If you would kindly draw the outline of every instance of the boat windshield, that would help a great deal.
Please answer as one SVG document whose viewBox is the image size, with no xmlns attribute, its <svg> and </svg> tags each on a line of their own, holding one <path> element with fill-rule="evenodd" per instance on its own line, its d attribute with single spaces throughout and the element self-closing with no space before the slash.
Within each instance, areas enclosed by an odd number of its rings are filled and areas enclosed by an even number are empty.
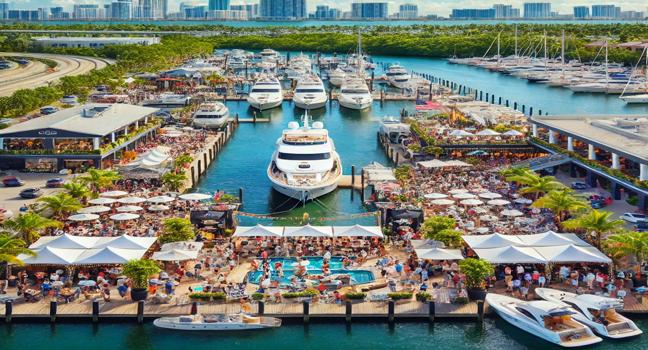
<svg viewBox="0 0 648 350">
<path fill-rule="evenodd" d="M 312 160 L 321 160 L 330 159 L 331 155 L 330 153 L 326 153 L 304 154 L 296 154 L 279 152 L 278 157 L 279 159 L 290 160 L 297 160 L 301 161 Z"/>
<path fill-rule="evenodd" d="M 250 91 L 253 93 L 266 93 L 279 92 L 279 89 L 275 88 L 254 88 Z"/>
<path fill-rule="evenodd" d="M 296 93 L 313 93 L 324 92 L 323 89 L 319 88 L 299 88 L 301 89 L 296 89 Z"/>
<path fill-rule="evenodd" d="M 367 90 L 361 89 L 353 89 L 349 88 L 351 89 L 344 89 L 340 92 L 342 93 L 347 94 L 367 94 L 368 92 Z"/>
<path fill-rule="evenodd" d="M 224 117 L 224 115 L 208 114 L 198 114 L 194 116 L 194 119 L 219 119 Z"/>
</svg>

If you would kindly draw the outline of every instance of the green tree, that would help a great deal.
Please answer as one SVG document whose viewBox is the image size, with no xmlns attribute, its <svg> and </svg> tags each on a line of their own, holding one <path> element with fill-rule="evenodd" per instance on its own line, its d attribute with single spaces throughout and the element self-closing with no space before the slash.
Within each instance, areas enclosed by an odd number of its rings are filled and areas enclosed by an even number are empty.
<svg viewBox="0 0 648 350">
<path fill-rule="evenodd" d="M 27 212 L 5 221 L 2 225 L 3 232 L 11 235 L 15 234 L 28 244 L 35 242 L 40 236 L 41 231 L 50 228 L 59 227 L 63 226 L 61 222 L 43 217 L 37 213 L 31 212 Z"/>
<path fill-rule="evenodd" d="M 615 220 L 611 219 L 613 212 L 601 211 L 594 209 L 583 215 L 563 222 L 563 227 L 567 229 L 585 230 L 589 233 L 594 233 L 596 237 L 596 247 L 600 249 L 601 247 L 601 243 L 602 235 L 618 232 L 624 225 L 624 220 Z M 587 238 L 591 238 L 588 234 Z"/>
<path fill-rule="evenodd" d="M 423 236 L 429 239 L 435 240 L 440 233 L 445 230 L 453 230 L 456 226 L 456 221 L 454 218 L 445 216 L 433 216 L 426 219 L 423 224 L 422 228 Z"/>
<path fill-rule="evenodd" d="M 178 173 L 173 171 L 169 171 L 162 175 L 160 179 L 167 188 L 172 191 L 178 191 L 182 186 L 188 178 L 184 171 Z"/>
<path fill-rule="evenodd" d="M 458 248 L 462 246 L 463 241 L 462 236 L 462 232 L 457 230 L 449 229 L 445 229 L 440 231 L 434 236 L 434 240 L 442 242 L 446 247 L 451 248 Z"/>
<path fill-rule="evenodd" d="M 185 153 L 175 158 L 174 163 L 175 167 L 178 168 L 183 168 L 190 164 L 193 160 L 193 157 L 190 155 Z"/>
<path fill-rule="evenodd" d="M 5 273 L 8 280 L 9 274 L 9 264 L 23 265 L 23 261 L 17 257 L 22 254 L 32 256 L 36 254 L 26 247 L 26 243 L 22 239 L 13 237 L 5 233 L 0 234 L 0 262 L 7 263 L 6 267 L 7 269 Z"/>
<path fill-rule="evenodd" d="M 148 283 L 149 277 L 161 271 L 160 267 L 158 265 L 155 261 L 149 260 L 141 259 L 139 260 L 131 260 L 124 264 L 122 273 L 130 279 L 132 283 L 132 287 L 135 289 L 144 289 L 148 287 Z"/>
<path fill-rule="evenodd" d="M 459 262 L 460 270 L 466 277 L 466 288 L 484 288 L 486 284 L 486 279 L 494 274 L 494 270 L 491 264 L 487 261 L 483 259 L 467 258 Z"/>
<path fill-rule="evenodd" d="M 190 241 L 195 239 L 195 233 L 193 225 L 188 219 L 182 218 L 169 218 L 164 220 L 163 224 L 164 230 L 162 234 L 159 238 L 161 244 L 173 242 L 186 241 Z"/>
<path fill-rule="evenodd" d="M 573 196 L 570 190 L 566 189 L 559 190 L 553 190 L 549 192 L 544 196 L 536 200 L 532 205 L 532 207 L 549 209 L 553 211 L 556 215 L 558 222 L 562 222 L 567 214 L 575 211 L 584 209 L 589 207 L 586 202 Z"/>
<path fill-rule="evenodd" d="M 608 236 L 605 243 L 606 250 L 616 255 L 625 256 L 633 256 L 639 265 L 645 262 L 648 257 L 648 232 L 641 232 L 631 231 L 629 232 L 622 232 Z"/>
<path fill-rule="evenodd" d="M 73 197 L 69 194 L 64 192 L 60 192 L 53 195 L 39 198 L 37 201 L 43 203 L 43 208 L 42 206 L 41 212 L 51 212 L 54 218 L 60 219 L 65 215 L 70 213 L 75 212 L 83 207 L 79 200 Z"/>
<path fill-rule="evenodd" d="M 533 194 L 537 200 L 540 196 L 553 190 L 557 190 L 565 187 L 552 176 L 545 176 L 543 177 L 536 177 L 538 178 L 531 177 L 527 178 L 532 181 L 529 183 L 525 183 L 525 187 L 521 188 L 519 192 L 523 194 Z"/>
<path fill-rule="evenodd" d="M 118 172 L 111 170 L 98 169 L 94 168 L 90 168 L 83 176 L 79 177 L 80 181 L 91 187 L 93 191 L 98 192 L 104 189 L 111 187 L 115 181 L 122 179 Z"/>
<path fill-rule="evenodd" d="M 87 199 L 91 196 L 91 192 L 89 188 L 83 182 L 69 182 L 64 184 L 64 188 L 68 194 L 74 198 L 81 200 Z"/>
</svg>

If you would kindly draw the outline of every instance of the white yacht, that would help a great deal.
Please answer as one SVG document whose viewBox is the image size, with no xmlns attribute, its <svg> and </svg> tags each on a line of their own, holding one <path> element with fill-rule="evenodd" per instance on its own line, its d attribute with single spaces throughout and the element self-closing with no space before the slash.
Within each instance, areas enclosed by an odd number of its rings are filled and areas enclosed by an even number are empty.
<svg viewBox="0 0 648 350">
<path fill-rule="evenodd" d="M 264 49 L 259 54 L 263 62 L 264 61 L 275 61 L 279 59 L 279 53 L 276 51 L 272 49 Z"/>
<path fill-rule="evenodd" d="M 249 93 L 247 100 L 252 107 L 260 110 L 264 110 L 274 108 L 280 106 L 283 100 L 283 94 L 280 82 L 276 77 L 267 75 L 261 75 L 256 81 Z"/>
<path fill-rule="evenodd" d="M 308 114 L 305 114 L 303 127 L 299 128 L 299 122 L 290 122 L 276 143 L 276 149 L 267 170 L 267 174 L 274 189 L 285 195 L 304 202 L 311 200 L 329 193 L 336 189 L 339 179 L 342 175 L 342 164 L 333 142 L 328 133 L 321 122 L 314 122 L 311 128 L 309 125 Z"/>
<path fill-rule="evenodd" d="M 153 107 L 156 106 L 160 107 L 183 106 L 188 106 L 191 100 L 191 96 L 186 95 L 182 94 L 166 93 L 161 93 L 158 97 L 143 101 L 141 105 Z"/>
<path fill-rule="evenodd" d="M 312 62 L 308 56 L 303 54 L 294 57 L 290 59 L 287 66 L 285 70 L 286 76 L 290 79 L 297 80 L 310 72 L 312 66 Z"/>
<path fill-rule="evenodd" d="M 386 72 L 386 76 L 390 84 L 398 88 L 404 88 L 408 87 L 411 76 L 404 67 L 398 64 L 393 64 L 388 68 Z"/>
<path fill-rule="evenodd" d="M 251 316 L 244 314 L 205 314 L 201 315 L 186 315 L 174 317 L 164 317 L 155 319 L 153 323 L 156 327 L 175 330 L 200 331 L 229 331 L 256 330 L 273 328 L 277 328 L 281 326 L 281 319 L 263 316 Z"/>
<path fill-rule="evenodd" d="M 316 109 L 324 107 L 328 99 L 322 80 L 316 74 L 308 74 L 301 77 L 297 82 L 293 97 L 293 101 L 297 107 L 304 109 Z"/>
<path fill-rule="evenodd" d="M 577 312 L 573 316 L 574 319 L 588 326 L 598 334 L 605 337 L 618 339 L 636 336 L 642 334 L 642 331 L 636 326 L 634 322 L 616 312 L 623 309 L 623 301 L 612 298 L 608 298 L 591 294 L 584 294 L 580 295 L 549 288 L 536 288 L 535 293 L 542 299 L 573 308 Z"/>
<path fill-rule="evenodd" d="M 229 120 L 229 110 L 222 102 L 207 102 L 201 104 L 193 114 L 192 123 L 194 127 L 200 128 L 219 129 L 225 126 Z"/>
<path fill-rule="evenodd" d="M 557 303 L 546 301 L 525 301 L 502 295 L 490 293 L 486 297 L 486 301 L 490 307 L 494 309 L 498 315 L 511 324 L 531 334 L 557 345 L 564 347 L 580 347 L 602 342 L 601 338 L 594 335 L 591 329 L 573 319 L 574 311 L 570 308 Z"/>
<path fill-rule="evenodd" d="M 338 68 L 329 71 L 328 75 L 330 84 L 334 86 L 339 87 L 346 81 L 347 77 L 347 72 L 338 67 Z"/>
<path fill-rule="evenodd" d="M 644 94 L 626 95 L 625 95 L 618 97 L 621 99 L 625 102 L 629 104 L 648 104 L 648 93 Z"/>
<path fill-rule="evenodd" d="M 338 97 L 338 101 L 341 106 L 351 109 L 362 110 L 369 108 L 373 102 L 373 97 L 364 78 L 360 77 L 353 77 L 348 79 L 347 79 L 341 87 Z"/>
</svg>

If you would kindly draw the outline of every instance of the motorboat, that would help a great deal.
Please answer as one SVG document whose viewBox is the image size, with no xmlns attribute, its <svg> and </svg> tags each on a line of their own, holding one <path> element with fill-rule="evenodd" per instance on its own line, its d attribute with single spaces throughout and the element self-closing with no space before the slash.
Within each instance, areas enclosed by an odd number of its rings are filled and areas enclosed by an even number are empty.
<svg viewBox="0 0 648 350">
<path fill-rule="evenodd" d="M 401 144 L 406 138 L 410 137 L 411 133 L 411 128 L 409 124 L 403 123 L 397 118 L 393 117 L 385 117 L 381 123 L 379 130 L 379 135 L 385 139 L 389 140 L 390 144 Z"/>
<path fill-rule="evenodd" d="M 298 108 L 307 109 L 316 109 L 324 107 L 328 99 L 328 97 L 322 81 L 316 74 L 307 74 L 298 80 L 293 97 L 293 101 Z"/>
<path fill-rule="evenodd" d="M 369 108 L 373 102 L 373 98 L 365 79 L 361 77 L 353 77 L 346 80 L 345 82 L 341 87 L 338 97 L 338 101 L 341 106 L 351 109 L 362 110 Z"/>
<path fill-rule="evenodd" d="M 166 93 L 162 93 L 156 98 L 151 99 L 143 101 L 142 106 L 158 107 L 186 106 L 190 104 L 191 98 L 190 96 L 183 94 Z"/>
<path fill-rule="evenodd" d="M 225 126 L 229 120 L 229 110 L 222 102 L 207 102 L 201 104 L 193 114 L 192 123 L 194 127 L 200 128 L 219 129 Z"/>
<path fill-rule="evenodd" d="M 312 63 L 310 59 L 307 55 L 301 54 L 290 59 L 287 66 L 285 70 L 286 75 L 289 79 L 298 80 L 303 76 L 308 74 L 311 70 Z"/>
<path fill-rule="evenodd" d="M 347 72 L 338 67 L 337 69 L 331 70 L 328 72 L 328 76 L 330 84 L 335 85 L 333 86 L 340 87 L 346 81 L 347 77 Z"/>
<path fill-rule="evenodd" d="M 271 109 L 280 106 L 283 101 L 283 94 L 280 82 L 276 77 L 264 74 L 258 78 L 250 91 L 247 100 L 250 105 L 254 108 L 261 110 Z"/>
<path fill-rule="evenodd" d="M 264 49 L 259 53 L 259 57 L 260 55 L 262 61 L 272 61 L 276 62 L 279 58 L 279 53 L 276 51 L 272 49 Z"/>
<path fill-rule="evenodd" d="M 398 64 L 392 64 L 387 70 L 385 74 L 390 84 L 398 88 L 405 88 L 408 86 L 411 76 L 404 67 Z"/>
<path fill-rule="evenodd" d="M 496 313 L 506 321 L 520 329 L 554 344 L 564 347 L 580 347 L 595 344 L 603 340 L 594 334 L 591 329 L 571 317 L 577 313 L 573 309 L 562 304 L 549 301 L 525 301 L 502 295 L 490 293 L 485 298 L 490 308 L 494 309 Z"/>
<path fill-rule="evenodd" d="M 310 201 L 333 191 L 337 188 L 339 179 L 342 175 L 342 166 L 339 154 L 336 152 L 333 140 L 330 137 L 322 122 L 315 122 L 310 127 L 308 113 L 307 111 L 303 118 L 303 124 L 302 128 L 297 121 L 290 122 L 276 143 L 276 148 L 267 170 L 267 175 L 276 191 L 303 202 Z"/>
<path fill-rule="evenodd" d="M 625 95 L 618 97 L 621 99 L 625 102 L 629 104 L 648 104 L 648 93 L 644 94 Z"/>
<path fill-rule="evenodd" d="M 176 330 L 199 331 L 232 331 L 255 330 L 277 328 L 281 326 L 281 319 L 273 317 L 259 316 L 252 316 L 241 313 L 239 314 L 207 314 L 185 315 L 174 317 L 164 317 L 155 319 L 153 323 L 156 327 Z"/>
<path fill-rule="evenodd" d="M 578 294 L 547 288 L 536 288 L 535 293 L 542 299 L 564 305 L 570 307 L 576 312 L 573 316 L 574 319 L 590 327 L 593 331 L 602 336 L 615 339 L 631 337 L 643 334 L 633 321 L 616 312 L 623 309 L 623 301 L 616 299 L 590 294 Z"/>
</svg>

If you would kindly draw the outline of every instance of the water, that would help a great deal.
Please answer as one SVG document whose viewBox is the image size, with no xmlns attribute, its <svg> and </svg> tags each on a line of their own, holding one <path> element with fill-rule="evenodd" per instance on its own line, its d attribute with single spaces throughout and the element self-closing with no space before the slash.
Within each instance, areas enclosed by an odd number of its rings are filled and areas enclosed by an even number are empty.
<svg viewBox="0 0 648 350">
<path fill-rule="evenodd" d="M 361 284 L 371 282 L 375 280 L 373 273 L 367 270 L 347 270 L 343 268 L 342 257 L 332 257 L 329 262 L 331 275 L 340 274 L 348 274 L 351 278 L 352 284 Z M 284 277 L 278 282 L 285 285 L 290 284 L 290 280 L 293 275 L 296 268 L 296 258 L 271 258 L 269 264 L 273 275 L 272 279 L 278 278 L 274 273 L 276 263 L 281 263 L 284 270 Z M 304 257 L 309 263 L 305 266 L 309 275 L 322 275 L 323 257 Z M 254 284 L 259 284 L 264 271 L 255 271 L 248 274 L 248 281 Z"/>
<path fill-rule="evenodd" d="M 240 333 L 188 333 L 157 329 L 150 323 L 137 326 L 134 322 L 114 323 L 103 322 L 96 326 L 89 324 L 59 324 L 52 326 L 45 324 L 17 324 L 10 326 L 0 326 L 0 349 L 27 349 L 106 350 L 125 349 L 136 350 L 171 349 L 212 350 L 247 350 L 270 349 L 294 350 L 369 349 L 375 350 L 408 349 L 498 350 L 502 349 L 519 350 L 550 350 L 558 348 L 526 333 L 497 318 L 489 318 L 481 325 L 471 322 L 443 322 L 430 326 L 425 323 L 397 323 L 391 328 L 386 322 L 376 323 L 354 323 L 348 327 L 341 321 L 330 321 L 326 324 L 314 323 L 308 326 L 287 323 L 275 330 Z M 646 349 L 645 336 L 623 341 L 607 340 L 587 349 L 605 350 L 630 349 Z M 648 322 L 642 320 L 637 323 L 644 331 L 648 331 Z"/>
</svg>

